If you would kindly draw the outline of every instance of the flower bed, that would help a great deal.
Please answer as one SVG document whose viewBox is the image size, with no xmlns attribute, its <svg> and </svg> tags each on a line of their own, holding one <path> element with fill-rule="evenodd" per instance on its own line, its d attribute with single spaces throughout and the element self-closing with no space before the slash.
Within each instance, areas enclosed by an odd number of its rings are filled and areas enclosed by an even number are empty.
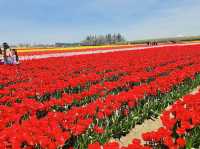
<svg viewBox="0 0 200 149">
<path fill-rule="evenodd" d="M 200 122 L 200 107 L 199 109 L 200 101 L 200 93 L 198 93 L 194 95 L 188 95 L 183 98 L 183 100 L 179 100 L 173 104 L 173 106 L 168 110 L 163 112 L 162 116 L 161 117 L 164 127 L 159 129 L 158 131 L 143 134 L 143 138 L 146 142 L 147 140 L 147 145 L 149 145 L 153 147 L 155 146 L 160 148 L 164 147 L 173 148 L 199 148 L 200 146 L 199 135 L 200 137 L 200 128 L 199 130 Z"/>
<path fill-rule="evenodd" d="M 185 95 L 182 100 L 178 100 L 167 110 L 162 112 L 161 120 L 162 120 L 163 125 L 164 126 L 155 131 L 144 133 L 142 136 L 144 141 L 146 141 L 145 145 L 141 145 L 141 140 L 135 139 L 133 139 L 132 144 L 129 144 L 128 147 L 121 147 L 117 142 L 107 143 L 105 145 L 101 145 L 101 144 L 97 142 L 92 144 L 89 144 L 88 147 L 90 149 L 96 148 L 97 149 L 113 148 L 118 149 L 131 149 L 135 148 L 140 149 L 161 149 L 168 148 L 172 149 L 189 148 L 187 149 L 195 148 L 199 148 L 200 146 L 200 116 L 199 112 L 200 112 L 199 106 L 200 102 L 200 93 L 199 91 L 193 95 L 189 94 L 190 95 Z"/>
<path fill-rule="evenodd" d="M 173 103 L 176 97 L 184 94 L 199 84 L 200 60 L 200 56 L 199 45 L 194 46 L 176 47 L 169 47 L 145 50 L 141 51 L 131 51 L 102 54 L 78 56 L 67 58 L 51 58 L 40 60 L 24 61 L 20 66 L 1 66 L 0 91 L 0 143 L 2 147 L 13 148 L 67 148 L 71 147 L 80 148 L 86 148 L 88 144 L 98 141 L 102 144 L 105 143 L 112 137 L 118 138 L 126 134 L 137 123 L 141 123 L 152 116 L 156 116 L 167 106 Z M 167 99 L 173 96 L 173 100 Z"/>
<path fill-rule="evenodd" d="M 85 46 L 79 47 L 63 48 L 32 48 L 28 49 L 30 48 L 24 48 L 26 49 L 22 48 L 16 50 L 18 51 L 20 56 L 30 56 L 35 55 L 50 54 L 57 53 L 74 52 L 90 51 L 105 50 L 117 49 L 130 48 L 139 47 L 143 47 L 143 45 L 138 45 L 140 46 L 134 45 L 112 45 L 108 46 Z"/>
</svg>

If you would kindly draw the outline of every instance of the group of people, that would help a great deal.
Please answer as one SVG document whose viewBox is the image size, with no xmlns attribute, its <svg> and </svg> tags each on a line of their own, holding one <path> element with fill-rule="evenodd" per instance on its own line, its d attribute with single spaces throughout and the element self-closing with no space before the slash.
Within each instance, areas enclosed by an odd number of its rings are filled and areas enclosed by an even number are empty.
<svg viewBox="0 0 200 149">
<path fill-rule="evenodd" d="M 19 64 L 19 59 L 16 49 L 11 49 L 9 45 L 7 43 L 3 43 L 2 48 L 0 48 L 0 64 Z"/>
<path fill-rule="evenodd" d="M 154 46 L 158 45 L 158 42 L 154 41 L 152 42 L 147 42 L 147 45 L 150 46 Z"/>
</svg>

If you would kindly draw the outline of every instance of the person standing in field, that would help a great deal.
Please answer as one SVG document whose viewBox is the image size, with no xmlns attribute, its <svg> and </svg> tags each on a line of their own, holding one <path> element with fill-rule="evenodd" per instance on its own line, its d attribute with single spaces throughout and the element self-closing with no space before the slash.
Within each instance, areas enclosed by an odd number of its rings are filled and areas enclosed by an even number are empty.
<svg viewBox="0 0 200 149">
<path fill-rule="evenodd" d="M 19 64 L 19 61 L 17 53 L 15 49 L 12 50 L 9 45 L 5 42 L 6 43 L 3 43 L 4 58 L 4 64 Z"/>
<path fill-rule="evenodd" d="M 0 64 L 3 64 L 4 62 L 4 54 L 2 49 L 0 47 Z"/>
<path fill-rule="evenodd" d="M 12 51 L 11 49 L 12 54 L 11 58 L 12 57 L 13 64 L 19 64 L 19 59 L 16 49 L 12 49 Z"/>
<path fill-rule="evenodd" d="M 7 43 L 3 43 L 4 59 L 4 64 L 10 64 L 11 62 L 11 58 L 10 60 L 11 54 L 11 50 L 8 44 Z"/>
</svg>

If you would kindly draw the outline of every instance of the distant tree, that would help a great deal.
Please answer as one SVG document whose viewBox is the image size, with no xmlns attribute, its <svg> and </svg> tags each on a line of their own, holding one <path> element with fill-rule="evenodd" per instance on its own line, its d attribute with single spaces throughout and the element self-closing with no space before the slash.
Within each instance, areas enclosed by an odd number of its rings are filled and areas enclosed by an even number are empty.
<svg viewBox="0 0 200 149">
<path fill-rule="evenodd" d="M 119 33 L 117 34 L 115 34 L 111 35 L 113 34 L 102 35 L 96 36 L 98 35 L 91 35 L 87 36 L 85 40 L 82 41 L 82 45 L 98 45 L 113 44 L 125 42 L 125 40 L 123 36 Z"/>
</svg>

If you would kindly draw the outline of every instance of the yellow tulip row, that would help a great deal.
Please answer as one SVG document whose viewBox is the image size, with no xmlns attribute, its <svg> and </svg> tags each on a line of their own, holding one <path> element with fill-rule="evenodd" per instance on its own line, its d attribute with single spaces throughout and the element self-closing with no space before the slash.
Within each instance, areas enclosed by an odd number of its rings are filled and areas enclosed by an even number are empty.
<svg viewBox="0 0 200 149">
<path fill-rule="evenodd" d="M 17 48 L 17 51 L 20 52 L 38 52 L 53 51 L 66 51 L 79 50 L 94 49 L 106 48 L 110 48 L 123 47 L 121 46 L 125 47 L 127 46 L 127 47 L 131 45 L 104 45 L 106 46 L 85 46 L 69 47 L 64 48 L 62 47 L 57 48 L 55 47 L 39 48 Z"/>
</svg>

